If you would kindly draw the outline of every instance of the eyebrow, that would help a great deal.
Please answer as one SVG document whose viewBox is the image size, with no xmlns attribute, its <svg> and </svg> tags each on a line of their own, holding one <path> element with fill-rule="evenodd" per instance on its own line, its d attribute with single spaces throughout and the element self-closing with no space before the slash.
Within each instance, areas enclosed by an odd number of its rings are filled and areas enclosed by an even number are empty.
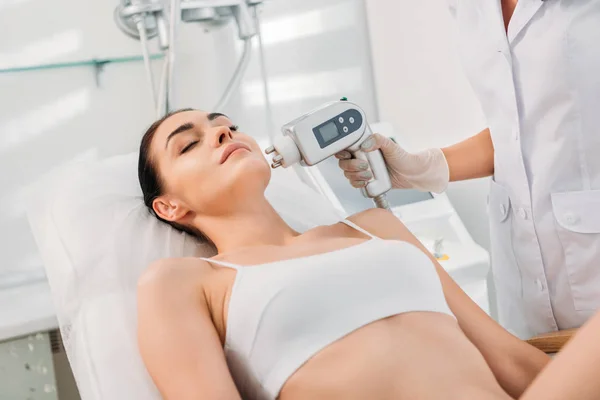
<svg viewBox="0 0 600 400">
<path fill-rule="evenodd" d="M 166 149 L 171 138 L 180 133 L 193 129 L 195 127 L 193 123 L 188 122 L 188 123 L 183 124 L 170 133 L 166 140 L 165 149 Z"/>
<path fill-rule="evenodd" d="M 208 115 L 207 117 L 209 121 L 212 121 L 218 118 L 219 117 L 221 117 L 230 118 L 226 115 L 221 113 L 215 112 L 209 114 Z"/>
<path fill-rule="evenodd" d="M 183 124 L 170 133 L 166 140 L 165 149 L 168 147 L 168 144 L 172 137 L 178 134 L 195 128 L 194 124 L 190 122 Z M 226 115 L 221 113 L 215 112 L 208 114 L 207 118 L 210 122 L 220 117 L 230 118 Z"/>
</svg>

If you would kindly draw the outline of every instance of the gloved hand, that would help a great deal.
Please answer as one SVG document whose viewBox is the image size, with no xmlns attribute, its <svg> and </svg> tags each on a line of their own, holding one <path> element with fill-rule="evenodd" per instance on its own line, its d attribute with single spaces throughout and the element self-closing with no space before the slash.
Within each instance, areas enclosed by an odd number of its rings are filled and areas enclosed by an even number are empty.
<svg viewBox="0 0 600 400">
<path fill-rule="evenodd" d="M 375 134 L 361 145 L 362 150 L 368 152 L 378 149 L 382 151 L 392 183 L 393 188 L 409 188 L 440 193 L 446 189 L 449 181 L 449 168 L 445 157 L 441 149 L 437 148 L 428 149 L 414 154 L 407 152 L 392 140 L 379 134 Z M 339 160 L 339 166 L 350 181 L 351 185 L 358 188 L 363 187 L 373 176 L 366 162 L 356 159 L 351 159 L 350 152 L 343 151 L 335 155 Z"/>
</svg>

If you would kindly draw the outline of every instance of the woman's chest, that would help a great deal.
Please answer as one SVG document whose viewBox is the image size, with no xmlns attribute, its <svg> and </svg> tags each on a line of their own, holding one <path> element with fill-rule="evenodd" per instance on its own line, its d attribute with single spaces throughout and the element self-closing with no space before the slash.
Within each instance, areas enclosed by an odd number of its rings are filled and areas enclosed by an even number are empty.
<svg viewBox="0 0 600 400">
<path fill-rule="evenodd" d="M 233 319 L 239 319 L 243 313 L 238 310 L 247 310 L 243 319 L 251 319 L 254 314 L 262 313 L 279 291 L 285 291 L 288 301 L 278 301 L 279 304 L 286 303 L 283 307 L 290 311 L 303 296 L 315 291 L 324 283 L 343 275 L 351 275 L 351 265 L 364 264 L 369 259 L 358 248 L 367 243 L 365 239 L 351 238 L 322 238 L 292 246 L 263 246 L 229 255 L 218 260 L 235 265 L 237 269 L 229 268 L 215 263 L 209 278 L 206 279 L 204 287 L 210 302 L 211 313 L 222 342 L 225 343 L 228 323 L 232 318 L 231 313 L 233 309 Z"/>
<path fill-rule="evenodd" d="M 237 273 L 224 302 L 223 315 L 225 331 L 225 342 L 238 348 L 244 348 L 243 342 L 249 337 L 256 337 L 255 344 L 262 340 L 267 344 L 282 338 L 292 338 L 309 327 L 316 329 L 327 325 L 344 315 L 356 315 L 380 306 L 387 310 L 390 306 L 399 307 L 406 295 L 414 301 L 423 296 L 428 303 L 434 298 L 444 300 L 435 267 L 427 256 L 417 248 L 406 243 L 394 241 L 370 240 L 347 247 L 313 255 L 240 268 Z"/>
<path fill-rule="evenodd" d="M 501 0 L 501 7 L 505 28 L 507 30 L 511 19 L 515 9 L 518 2 L 518 0 Z"/>
<path fill-rule="evenodd" d="M 293 244 L 277 246 L 259 246 L 235 252 L 224 256 L 222 260 L 247 268 L 298 259 L 318 256 L 352 247 L 368 240 L 363 238 L 336 236 L 314 236 L 309 239 L 301 240 Z"/>
</svg>

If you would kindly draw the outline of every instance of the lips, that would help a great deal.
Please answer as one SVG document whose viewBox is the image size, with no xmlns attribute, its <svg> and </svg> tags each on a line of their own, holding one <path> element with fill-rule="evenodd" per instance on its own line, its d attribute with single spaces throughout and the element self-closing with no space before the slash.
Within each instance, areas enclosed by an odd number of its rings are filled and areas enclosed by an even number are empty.
<svg viewBox="0 0 600 400">
<path fill-rule="evenodd" d="M 240 143 L 233 143 L 229 145 L 224 149 L 220 159 L 220 164 L 222 164 L 228 159 L 231 154 L 237 150 L 243 149 L 249 151 L 250 151 L 250 149 L 247 145 Z"/>
</svg>

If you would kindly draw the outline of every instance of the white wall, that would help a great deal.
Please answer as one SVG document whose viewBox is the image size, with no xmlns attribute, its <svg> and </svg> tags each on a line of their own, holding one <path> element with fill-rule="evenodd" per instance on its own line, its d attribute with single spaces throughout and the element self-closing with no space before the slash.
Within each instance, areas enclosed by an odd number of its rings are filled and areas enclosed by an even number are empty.
<svg viewBox="0 0 600 400">
<path fill-rule="evenodd" d="M 39 272 L 41 265 L 25 216 L 25 201 L 30 185 L 44 173 L 84 154 L 94 153 L 104 156 L 136 150 L 141 133 L 153 118 L 152 106 L 142 63 L 135 62 L 122 64 L 107 64 L 96 82 L 94 68 L 89 66 L 6 73 L 0 73 L 0 238 L 0 281 L 3 272 L 22 271 Z M 82 61 L 98 58 L 122 57 L 141 54 L 138 42 L 128 38 L 115 27 L 112 14 L 117 2 L 104 2 L 65 0 L 48 2 L 43 0 L 13 0 L 0 5 L 0 26 L 10 34 L 0 35 L 0 68 L 5 69 L 43 64 Z M 195 27 L 195 38 L 197 46 L 210 46 L 217 35 L 204 34 L 200 28 Z M 199 89 L 195 94 L 195 104 L 211 98 L 211 93 Z M 212 73 L 213 63 L 197 63 L 198 74 Z M 234 58 L 234 51 L 223 51 L 223 57 L 229 64 Z M 190 76 L 191 83 L 200 87 L 200 79 L 196 76 Z M 225 79 L 224 72 L 216 76 L 216 81 Z"/>
<path fill-rule="evenodd" d="M 154 119 L 150 97 L 142 62 L 105 65 L 97 83 L 93 67 L 89 66 L 7 73 L 0 71 L 0 260 L 0 285 L 4 274 L 16 271 L 41 271 L 41 264 L 25 216 L 25 200 L 30 185 L 44 173 L 77 157 L 94 152 L 102 157 L 136 150 L 141 134 Z M 261 17 L 274 120 L 268 128 L 256 47 L 241 89 L 223 111 L 233 117 L 242 128 L 262 141 L 266 139 L 268 131 L 326 101 L 346 96 L 360 103 L 373 119 L 376 115 L 366 24 L 362 0 L 279 0 L 265 2 Z M 114 24 L 113 11 L 119 0 L 4 0 L 0 5 L 0 70 L 43 64 L 141 55 L 139 42 L 125 36 Z M 181 24 L 177 44 L 175 106 L 212 110 L 235 67 L 242 48 L 233 25 L 211 29 L 195 24 Z M 161 63 L 155 60 L 154 64 L 156 75 Z"/>
<path fill-rule="evenodd" d="M 282 125 L 321 104 L 345 96 L 361 104 L 369 117 L 376 118 L 377 112 L 375 105 L 367 27 L 362 0 L 268 0 L 265 4 L 261 27 L 263 38 L 273 116 L 272 128 L 278 132 Z M 248 70 L 247 78 L 241 88 L 241 107 L 244 115 L 264 113 L 265 105 L 258 62 L 256 57 Z M 265 132 L 264 124 L 258 131 Z M 267 123 L 263 115 L 260 121 Z"/>
<path fill-rule="evenodd" d="M 441 147 L 464 139 L 484 129 L 485 123 L 480 107 L 464 74 L 455 50 L 455 33 L 454 26 L 445 1 L 375 0 L 366 0 L 378 107 L 381 120 L 391 122 L 409 149 L 419 149 L 432 146 Z M 486 179 L 467 182 L 453 183 L 448 190 L 448 195 L 474 239 L 489 250 L 489 239 L 486 207 L 487 203 L 488 183 Z"/>
</svg>

